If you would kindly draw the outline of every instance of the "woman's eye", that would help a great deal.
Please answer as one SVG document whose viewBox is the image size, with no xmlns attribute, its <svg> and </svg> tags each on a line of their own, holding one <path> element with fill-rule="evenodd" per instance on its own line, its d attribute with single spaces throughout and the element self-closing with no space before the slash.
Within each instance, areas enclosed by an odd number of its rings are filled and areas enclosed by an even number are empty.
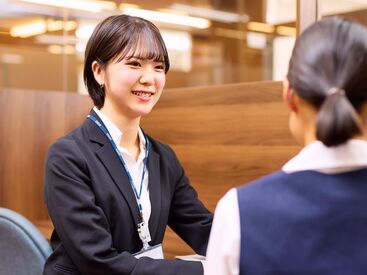
<svg viewBox="0 0 367 275">
<path fill-rule="evenodd" d="M 132 61 L 128 63 L 128 65 L 136 67 L 140 67 L 141 66 L 139 62 L 135 61 Z"/>
<path fill-rule="evenodd" d="M 164 66 L 163 65 L 159 65 L 154 67 L 158 70 L 164 70 Z"/>
</svg>

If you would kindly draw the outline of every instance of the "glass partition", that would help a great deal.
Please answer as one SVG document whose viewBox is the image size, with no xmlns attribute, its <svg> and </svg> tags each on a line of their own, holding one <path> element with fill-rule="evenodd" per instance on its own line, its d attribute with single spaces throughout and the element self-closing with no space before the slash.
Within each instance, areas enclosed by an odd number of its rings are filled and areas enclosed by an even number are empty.
<svg viewBox="0 0 367 275">
<path fill-rule="evenodd" d="M 131 0 L 127 3 L 119 1 L 71 0 L 56 1 L 52 0 L 0 0 L 0 89 L 6 88 L 53 91 L 85 92 L 82 78 L 83 54 L 86 42 L 97 22 L 110 15 L 123 13 L 140 16 L 152 21 L 159 27 L 166 42 L 172 66 L 167 78 L 167 88 L 222 84 L 266 80 L 279 80 L 284 77 L 295 36 L 296 0 L 264 0 L 260 1 L 244 0 L 180 0 L 176 1 L 164 0 L 151 1 L 147 0 Z"/>
</svg>

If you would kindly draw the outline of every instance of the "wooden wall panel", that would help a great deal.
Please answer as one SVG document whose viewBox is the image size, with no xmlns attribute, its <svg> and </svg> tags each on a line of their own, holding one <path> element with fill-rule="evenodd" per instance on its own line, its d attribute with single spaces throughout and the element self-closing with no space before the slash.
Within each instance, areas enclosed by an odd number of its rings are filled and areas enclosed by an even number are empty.
<svg viewBox="0 0 367 275">
<path fill-rule="evenodd" d="M 299 148 L 293 140 L 288 130 L 288 111 L 281 99 L 281 82 L 259 82 L 209 87 L 202 87 L 166 90 L 158 104 L 150 115 L 143 119 L 142 126 L 149 135 L 172 146 L 185 169 L 186 173 L 197 190 L 200 197 L 210 210 L 214 211 L 217 201 L 231 188 L 250 181 L 280 168 Z M 47 218 L 47 213 L 43 201 L 43 165 L 48 147 L 58 137 L 65 134 L 84 120 L 92 105 L 87 96 L 67 93 L 46 93 L 23 91 L 0 91 L 0 102 L 4 102 L 0 114 L 1 131 L 0 136 L 0 206 L 8 207 L 23 214 L 33 221 Z M 172 231 L 167 230 L 164 247 L 166 257 L 171 258 L 177 255 L 193 253 Z"/>
<path fill-rule="evenodd" d="M 0 111 L 0 123 L 1 127 L 0 138 L 0 206 L 10 208 L 22 214 L 32 221 L 47 218 L 47 211 L 43 201 L 43 181 L 45 157 L 49 146 L 59 137 L 78 125 L 84 118 L 92 105 L 88 97 L 75 94 L 65 93 L 39 92 L 8 90 L 2 90 L 0 94 L 0 101 L 3 105 Z"/>
<path fill-rule="evenodd" d="M 159 112 L 153 111 L 144 121 L 143 126 L 146 131 L 153 136 L 157 134 L 162 136 L 162 140 L 172 145 L 179 144 L 211 145 L 215 144 L 228 145 L 276 145 L 289 144 L 294 142 L 289 134 L 284 132 L 287 126 L 287 113 L 282 102 L 256 103 L 242 103 L 230 105 L 224 104 L 217 105 L 187 106 L 160 108 Z M 179 120 L 179 126 L 175 123 Z"/>
<path fill-rule="evenodd" d="M 172 146 L 182 163 L 192 183 L 197 189 L 210 209 L 213 210 L 219 198 L 232 187 L 252 180 L 280 168 L 299 148 L 295 143 L 288 130 L 288 111 L 281 98 L 281 82 L 259 82 L 242 84 L 174 90 L 167 91 L 162 97 L 155 110 L 143 120 L 142 125 L 145 131 L 154 137 Z"/>
<path fill-rule="evenodd" d="M 155 110 L 148 116 L 144 118 L 142 123 L 144 130 L 152 136 L 172 146 L 180 160 L 191 182 L 198 192 L 199 196 L 210 210 L 214 211 L 217 201 L 231 188 L 246 183 L 278 169 L 299 150 L 288 130 L 288 118 L 289 112 L 282 101 L 280 82 L 259 82 L 257 83 L 236 84 L 221 86 L 191 88 L 168 90 L 164 93 Z M 171 258 L 179 254 L 189 254 L 194 252 L 170 230 L 167 230 L 164 244 L 165 256 Z"/>
</svg>

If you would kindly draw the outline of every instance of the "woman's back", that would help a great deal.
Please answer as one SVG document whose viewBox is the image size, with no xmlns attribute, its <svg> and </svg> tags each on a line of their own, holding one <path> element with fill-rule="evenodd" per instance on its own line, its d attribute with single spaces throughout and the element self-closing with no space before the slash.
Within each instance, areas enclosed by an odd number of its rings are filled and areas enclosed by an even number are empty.
<svg viewBox="0 0 367 275">
<path fill-rule="evenodd" d="M 301 152 L 287 163 L 280 172 L 261 179 L 251 184 L 229 191 L 217 206 L 207 253 L 208 261 L 208 274 L 234 275 L 241 274 L 251 275 L 276 274 L 320 274 L 325 275 L 366 274 L 367 264 L 365 257 L 367 251 L 367 161 L 367 29 L 360 24 L 339 18 L 326 18 L 310 26 L 297 38 L 290 62 L 288 74 L 283 86 L 283 99 L 291 111 L 289 125 L 290 131 L 299 144 L 304 146 Z"/>
<path fill-rule="evenodd" d="M 365 258 L 367 251 L 367 184 L 367 169 L 335 174 L 332 175 L 309 170 L 296 172 L 289 174 L 282 171 L 261 179 L 253 184 L 237 189 L 241 228 L 241 235 L 240 274 L 290 274 L 294 275 L 301 274 L 365 274 L 367 269 L 367 262 Z"/>
</svg>

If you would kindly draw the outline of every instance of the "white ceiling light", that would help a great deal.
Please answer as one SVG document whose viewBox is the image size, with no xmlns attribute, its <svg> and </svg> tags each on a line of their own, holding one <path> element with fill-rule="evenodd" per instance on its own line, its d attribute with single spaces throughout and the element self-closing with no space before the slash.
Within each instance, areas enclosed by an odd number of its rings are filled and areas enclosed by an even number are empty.
<svg viewBox="0 0 367 275">
<path fill-rule="evenodd" d="M 77 23 L 74 21 L 64 21 L 66 22 L 59 20 L 48 20 L 46 21 L 42 19 L 10 28 L 10 35 L 14 37 L 19 37 L 23 38 L 42 34 L 47 32 L 47 31 L 51 32 L 55 31 L 64 30 L 69 31 L 74 29 L 77 27 Z"/>
<path fill-rule="evenodd" d="M 32 36 L 44 33 L 46 32 L 47 28 L 46 22 L 43 20 L 38 20 L 33 22 L 26 24 L 21 25 L 11 28 L 10 32 L 11 36 L 15 37 L 19 37 L 23 38 Z"/>
<path fill-rule="evenodd" d="M 152 21 L 165 23 L 193 27 L 203 29 L 210 27 L 211 23 L 209 20 L 203 18 L 188 16 L 176 13 L 162 12 L 147 10 L 137 8 L 129 7 L 122 5 L 121 8 L 124 13 L 129 15 L 141 17 Z"/>
<path fill-rule="evenodd" d="M 84 0 L 21 0 L 19 1 L 30 3 L 45 5 L 63 8 L 82 10 L 92 12 L 99 12 L 103 10 L 111 10 L 116 9 L 116 5 L 114 2 L 108 1 L 85 0 Z"/>
<path fill-rule="evenodd" d="M 213 9 L 188 5 L 176 3 L 175 3 L 170 6 L 171 9 L 179 11 L 184 12 L 193 16 L 198 16 L 202 17 L 216 21 L 228 23 L 245 22 L 249 21 L 249 16 L 244 14 L 245 15 L 241 15 L 237 13 L 227 12 L 222 11 Z"/>
</svg>

